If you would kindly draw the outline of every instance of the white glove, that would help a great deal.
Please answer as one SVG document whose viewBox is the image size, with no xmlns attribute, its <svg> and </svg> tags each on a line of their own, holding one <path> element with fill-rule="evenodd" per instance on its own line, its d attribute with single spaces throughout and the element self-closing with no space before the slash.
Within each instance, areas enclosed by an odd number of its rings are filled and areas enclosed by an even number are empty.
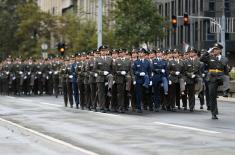
<svg viewBox="0 0 235 155">
<path fill-rule="evenodd" d="M 152 76 L 155 74 L 152 72 L 151 75 Z"/>
<path fill-rule="evenodd" d="M 161 73 L 165 73 L 165 69 L 160 70 L 163 72 Z"/>
<path fill-rule="evenodd" d="M 7 70 L 6 74 L 9 75 L 9 72 Z"/>
<path fill-rule="evenodd" d="M 191 77 L 191 78 L 195 78 L 196 76 L 194 73 Z"/>
<path fill-rule="evenodd" d="M 211 48 L 206 52 L 211 53 L 212 52 L 214 48 Z"/>
<path fill-rule="evenodd" d="M 115 84 L 115 81 L 113 81 L 113 84 Z"/>
<path fill-rule="evenodd" d="M 181 72 L 177 71 L 176 70 L 175 75 L 179 75 L 180 73 Z"/>
<path fill-rule="evenodd" d="M 126 71 L 121 71 L 121 75 L 126 75 Z"/>
<path fill-rule="evenodd" d="M 54 74 L 58 74 L 58 71 L 55 71 Z"/>
<path fill-rule="evenodd" d="M 23 74 L 22 70 L 21 72 L 20 70 L 19 74 Z"/>
<path fill-rule="evenodd" d="M 17 78 L 15 77 L 11 78 L 14 80 Z"/>
<path fill-rule="evenodd" d="M 205 74 L 203 72 L 202 77 L 205 77 Z"/>
<path fill-rule="evenodd" d="M 47 79 L 49 79 L 48 75 L 46 78 Z"/>
<path fill-rule="evenodd" d="M 105 86 L 109 85 L 108 84 L 108 82 L 105 82 Z"/>
<path fill-rule="evenodd" d="M 30 73 L 32 72 L 28 72 L 28 75 L 32 74 Z"/>
<path fill-rule="evenodd" d="M 109 74 L 109 72 L 108 71 L 104 71 L 103 73 L 105 76 Z"/>
<path fill-rule="evenodd" d="M 38 74 L 43 74 L 40 72 L 38 72 Z"/>
<path fill-rule="evenodd" d="M 52 74 L 52 71 L 49 71 L 49 74 Z"/>
<path fill-rule="evenodd" d="M 133 85 L 137 84 L 136 83 L 136 81 L 133 81 Z"/>
<path fill-rule="evenodd" d="M 27 76 L 24 76 L 24 79 L 27 79 Z"/>
<path fill-rule="evenodd" d="M 169 85 L 173 84 L 171 83 L 173 82 L 169 80 Z"/>
<path fill-rule="evenodd" d="M 73 75 L 70 75 L 69 77 L 70 79 L 73 78 Z"/>
<path fill-rule="evenodd" d="M 145 72 L 142 72 L 141 71 L 140 76 L 145 76 Z"/>
<path fill-rule="evenodd" d="M 96 73 L 93 75 L 96 77 L 98 77 L 98 74 Z"/>
<path fill-rule="evenodd" d="M 152 86 L 152 81 L 150 81 L 149 85 Z"/>
</svg>

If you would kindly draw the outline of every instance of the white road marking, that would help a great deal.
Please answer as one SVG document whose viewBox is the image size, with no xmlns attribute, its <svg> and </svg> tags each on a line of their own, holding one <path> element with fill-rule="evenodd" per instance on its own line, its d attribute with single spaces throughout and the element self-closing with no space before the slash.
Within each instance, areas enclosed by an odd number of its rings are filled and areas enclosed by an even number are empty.
<svg viewBox="0 0 235 155">
<path fill-rule="evenodd" d="M 121 115 L 112 114 L 106 113 L 97 112 L 91 111 L 87 111 L 90 112 L 101 115 L 109 116 L 113 116 L 117 117 Z"/>
<path fill-rule="evenodd" d="M 33 101 L 29 99 L 25 99 L 21 98 L 19 100 L 27 102 L 31 102 Z"/>
<path fill-rule="evenodd" d="M 189 130 L 198 131 L 206 133 L 214 134 L 218 134 L 222 132 L 219 132 L 210 130 L 202 129 L 193 127 L 178 125 L 168 123 L 158 122 L 154 122 L 155 124 L 167 126 L 171 127 L 180 128 L 186 129 Z"/>
<path fill-rule="evenodd" d="M 79 151 L 88 155 L 100 155 L 96 153 L 80 147 L 74 145 L 58 139 L 52 137 L 39 132 L 28 128 L 22 126 L 16 123 L 6 120 L 2 118 L 0 118 L 0 122 L 1 121 L 16 127 L 27 131 L 38 136 L 53 142 L 56 143 L 60 144 L 75 150 Z"/>
<path fill-rule="evenodd" d="M 53 104 L 45 102 L 40 102 L 38 103 L 51 106 L 58 107 L 63 107 L 61 105 Z"/>
<path fill-rule="evenodd" d="M 15 97 L 11 96 L 6 96 L 6 97 L 11 99 L 15 99 Z"/>
</svg>

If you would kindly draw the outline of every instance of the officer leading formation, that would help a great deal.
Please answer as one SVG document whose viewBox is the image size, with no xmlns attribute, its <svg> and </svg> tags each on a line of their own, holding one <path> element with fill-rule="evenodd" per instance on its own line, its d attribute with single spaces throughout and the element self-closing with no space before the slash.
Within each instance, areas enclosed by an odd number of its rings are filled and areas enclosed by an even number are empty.
<svg viewBox="0 0 235 155">
<path fill-rule="evenodd" d="M 63 95 L 65 106 L 75 107 L 77 108 L 98 111 L 105 113 L 109 111 L 123 113 L 130 111 L 141 113 L 145 110 L 158 112 L 161 110 L 165 110 L 174 112 L 181 109 L 195 111 L 195 95 L 198 94 L 201 110 L 206 102 L 207 110 L 210 110 L 212 114 L 212 119 L 218 119 L 217 94 L 217 90 L 219 86 L 223 85 L 224 78 L 229 72 L 227 58 L 221 56 L 222 45 L 217 43 L 207 51 L 203 50 L 199 51 L 193 48 L 189 48 L 187 52 L 182 52 L 176 49 L 164 51 L 160 49 L 145 50 L 144 48 L 130 50 L 124 49 L 110 49 L 106 46 L 102 46 L 98 49 L 85 53 L 77 53 L 69 58 L 62 58 L 58 57 L 44 60 L 42 59 L 35 59 L 30 58 L 24 61 L 20 58 L 13 60 L 10 56 L 4 61 L 0 63 L 0 93 L 3 95 L 55 95 L 56 98 L 59 95 Z M 225 88 L 225 96 L 228 92 L 228 88 Z"/>
</svg>

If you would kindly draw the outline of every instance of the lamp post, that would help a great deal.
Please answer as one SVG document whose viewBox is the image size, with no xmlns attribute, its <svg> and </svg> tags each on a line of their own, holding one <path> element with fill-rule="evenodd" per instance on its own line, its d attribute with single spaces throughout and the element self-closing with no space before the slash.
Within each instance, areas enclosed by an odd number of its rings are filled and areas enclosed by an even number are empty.
<svg viewBox="0 0 235 155">
<path fill-rule="evenodd" d="M 97 48 L 99 48 L 102 44 L 102 16 L 103 8 L 102 10 L 103 7 L 102 0 L 98 0 L 98 12 L 97 27 L 97 33 L 98 39 Z"/>
</svg>

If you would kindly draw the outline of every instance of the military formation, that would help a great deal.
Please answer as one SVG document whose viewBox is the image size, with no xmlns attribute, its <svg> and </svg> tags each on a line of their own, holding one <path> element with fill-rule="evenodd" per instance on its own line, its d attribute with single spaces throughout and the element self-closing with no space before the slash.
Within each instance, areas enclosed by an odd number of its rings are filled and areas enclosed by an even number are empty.
<svg viewBox="0 0 235 155">
<path fill-rule="evenodd" d="M 195 95 L 197 94 L 200 100 L 200 109 L 203 109 L 203 105 L 206 104 L 207 110 L 211 110 L 212 114 L 212 119 L 218 119 L 217 96 L 217 90 L 220 85 L 223 85 L 223 76 L 228 74 L 227 59 L 221 56 L 221 49 L 223 48 L 220 44 L 216 44 L 208 51 L 198 51 L 193 48 L 189 48 L 187 52 L 183 52 L 176 49 L 166 51 L 159 49 L 145 50 L 144 48 L 134 49 L 130 51 L 126 49 L 111 49 L 106 46 L 102 46 L 98 49 L 85 53 L 77 53 L 69 58 L 63 58 L 41 59 L 33 60 L 32 58 L 25 60 L 18 58 L 14 60 L 10 57 L 0 63 L 0 93 L 3 95 L 54 95 L 58 98 L 58 95 L 63 95 L 65 107 L 98 111 L 105 113 L 109 111 L 123 113 L 130 111 L 141 113 L 145 110 L 158 112 L 162 110 L 170 111 L 174 112 L 180 109 L 187 110 L 193 112 L 195 109 Z"/>
</svg>

